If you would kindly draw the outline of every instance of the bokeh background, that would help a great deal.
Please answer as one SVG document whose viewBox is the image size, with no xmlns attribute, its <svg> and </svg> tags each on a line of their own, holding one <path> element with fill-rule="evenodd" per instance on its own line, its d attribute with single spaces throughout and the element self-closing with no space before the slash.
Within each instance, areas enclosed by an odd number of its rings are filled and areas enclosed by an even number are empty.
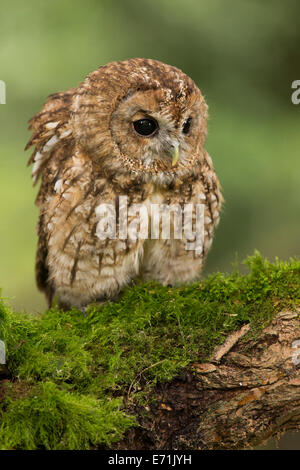
<svg viewBox="0 0 300 470">
<path fill-rule="evenodd" d="M 39 110 L 49 94 L 76 86 L 89 72 L 110 61 L 136 57 L 151 57 L 179 67 L 194 79 L 207 99 L 210 111 L 209 132 L 207 145 L 222 184 L 226 202 L 217 235 L 206 266 L 205 275 L 216 270 L 230 271 L 235 260 L 241 260 L 256 249 L 272 260 L 276 257 L 286 260 L 299 254 L 300 105 L 296 106 L 291 103 L 291 83 L 300 77 L 299 45 L 300 41 L 300 1 L 222 0 L 53 0 L 49 2 L 38 0 L 2 0 L 0 6 L 0 79 L 7 83 L 7 104 L 0 106 L 0 282 L 3 294 L 18 310 L 41 311 L 45 308 L 44 298 L 35 287 L 34 274 L 37 210 L 34 205 L 37 188 L 31 188 L 30 169 L 25 167 L 29 156 L 22 151 L 29 137 L 27 120 Z"/>
</svg>

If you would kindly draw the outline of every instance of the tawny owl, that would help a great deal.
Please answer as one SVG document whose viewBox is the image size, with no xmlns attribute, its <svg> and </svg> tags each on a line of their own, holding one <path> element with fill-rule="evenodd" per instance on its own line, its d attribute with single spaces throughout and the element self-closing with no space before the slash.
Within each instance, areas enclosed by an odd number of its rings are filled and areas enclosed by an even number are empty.
<svg viewBox="0 0 300 470">
<path fill-rule="evenodd" d="M 51 95 L 41 111 L 29 121 L 33 134 L 26 148 L 34 144 L 35 148 L 29 162 L 34 164 L 32 173 L 35 184 L 41 176 L 41 184 L 36 203 L 40 209 L 36 266 L 37 287 L 44 291 L 50 305 L 54 295 L 63 308 L 74 306 L 83 308 L 90 303 L 112 298 L 134 279 L 155 280 L 165 285 L 188 282 L 196 278 L 201 272 L 206 255 L 211 245 L 214 227 L 218 224 L 222 198 L 219 183 L 210 158 L 204 148 L 207 129 L 207 106 L 199 89 L 190 78 L 178 69 L 155 60 L 131 59 L 123 62 L 112 62 L 91 73 L 77 88 Z M 168 236 L 161 236 L 165 220 L 170 222 Z M 188 218 L 188 214 L 193 221 L 188 230 L 184 231 L 188 223 L 179 219 L 184 215 Z M 151 233 L 156 219 L 156 233 Z M 204 234 L 197 239 L 197 230 Z"/>
</svg>

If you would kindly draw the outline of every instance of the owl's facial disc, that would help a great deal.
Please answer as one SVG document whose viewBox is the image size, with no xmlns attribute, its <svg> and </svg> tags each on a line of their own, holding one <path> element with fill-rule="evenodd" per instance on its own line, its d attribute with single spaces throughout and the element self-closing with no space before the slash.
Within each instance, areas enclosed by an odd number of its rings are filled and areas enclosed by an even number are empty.
<svg viewBox="0 0 300 470">
<path fill-rule="evenodd" d="M 191 165 L 199 143 L 199 129 L 202 118 L 197 94 L 183 102 L 179 102 L 169 93 L 166 97 L 165 89 L 151 90 L 138 91 L 121 101 L 112 115 L 110 126 L 112 137 L 120 151 L 122 161 L 130 163 L 130 168 L 140 170 L 145 173 L 156 173 L 161 172 L 172 173 L 176 172 L 178 167 L 182 169 Z"/>
</svg>

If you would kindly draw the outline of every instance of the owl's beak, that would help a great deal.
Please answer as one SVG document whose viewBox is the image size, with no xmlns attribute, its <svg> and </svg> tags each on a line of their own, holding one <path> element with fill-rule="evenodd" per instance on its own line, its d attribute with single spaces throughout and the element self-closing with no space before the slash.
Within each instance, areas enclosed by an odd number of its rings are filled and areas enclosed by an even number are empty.
<svg viewBox="0 0 300 470">
<path fill-rule="evenodd" d="M 172 160 L 172 167 L 176 166 L 177 163 L 179 158 L 179 144 L 177 143 L 175 144 L 173 144 L 171 152 Z"/>
</svg>

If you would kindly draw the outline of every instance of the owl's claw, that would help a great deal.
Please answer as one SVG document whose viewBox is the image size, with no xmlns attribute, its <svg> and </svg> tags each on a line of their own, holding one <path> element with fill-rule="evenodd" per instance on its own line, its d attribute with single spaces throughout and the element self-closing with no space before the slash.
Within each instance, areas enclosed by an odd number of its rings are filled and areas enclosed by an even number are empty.
<svg viewBox="0 0 300 470">
<path fill-rule="evenodd" d="M 107 302 L 104 300 L 97 300 L 97 301 L 92 303 L 89 305 L 82 307 L 79 309 L 82 313 L 85 318 L 87 316 L 86 313 L 89 307 L 90 306 L 95 307 L 99 307 L 103 305 L 103 304 Z"/>
<path fill-rule="evenodd" d="M 80 310 L 82 313 L 84 317 L 86 317 L 86 313 L 88 308 L 87 306 L 85 307 L 80 308 Z"/>
</svg>

